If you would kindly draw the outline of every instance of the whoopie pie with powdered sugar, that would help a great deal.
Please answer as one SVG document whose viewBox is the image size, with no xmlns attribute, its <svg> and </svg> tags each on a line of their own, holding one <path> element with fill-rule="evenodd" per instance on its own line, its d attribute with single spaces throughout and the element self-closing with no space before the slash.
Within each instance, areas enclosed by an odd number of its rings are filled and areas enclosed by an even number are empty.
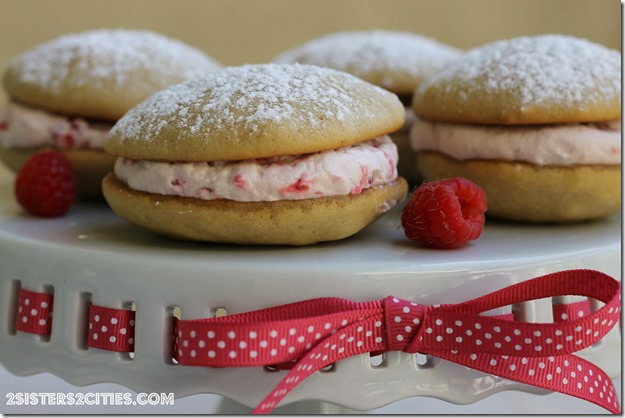
<svg viewBox="0 0 625 418">
<path fill-rule="evenodd" d="M 118 157 L 114 172 L 107 176 L 103 184 L 104 195 L 115 212 L 132 223 L 172 237 L 222 243 L 304 245 L 340 239 L 353 235 L 404 199 L 408 183 L 397 174 L 397 148 L 387 135 L 402 126 L 405 117 L 403 107 L 397 96 L 346 73 L 310 65 L 288 64 L 259 64 L 231 67 L 169 88 L 157 93 L 131 110 L 114 126 L 105 143 L 105 151 Z"/>
<path fill-rule="evenodd" d="M 469 51 L 443 71 L 427 80 L 416 92 L 413 101 L 413 108 L 418 118 L 411 130 L 412 145 L 418 153 L 418 165 L 425 177 L 431 179 L 460 176 L 467 178 L 485 189 L 488 199 L 488 216 L 504 219 L 529 222 L 567 222 L 598 218 L 619 211 L 621 198 L 621 58 L 619 52 L 585 40 L 563 35 L 541 35 L 500 41 Z"/>
<path fill-rule="evenodd" d="M 101 197 L 101 180 L 112 168 L 114 159 L 102 151 L 103 141 L 111 127 L 125 112 L 159 90 L 169 86 L 223 68 L 220 64 L 201 51 L 177 40 L 146 30 L 103 29 L 66 35 L 42 44 L 18 56 L 11 61 L 3 76 L 3 85 L 10 99 L 8 105 L 0 110 L 0 157 L 9 168 L 17 171 L 32 154 L 47 149 L 61 150 L 70 160 L 76 176 L 78 194 L 82 197 Z"/>
</svg>

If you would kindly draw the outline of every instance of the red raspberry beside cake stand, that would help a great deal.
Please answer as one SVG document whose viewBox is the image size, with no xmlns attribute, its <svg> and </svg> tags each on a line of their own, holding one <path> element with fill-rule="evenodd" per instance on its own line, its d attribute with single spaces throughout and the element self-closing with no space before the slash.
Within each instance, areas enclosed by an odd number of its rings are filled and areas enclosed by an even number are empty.
<svg viewBox="0 0 625 418">
<path fill-rule="evenodd" d="M 107 382 L 120 384 L 137 392 L 173 392 L 178 397 L 210 392 L 226 397 L 222 411 L 237 411 L 237 405 L 255 406 L 286 373 L 262 368 L 216 368 L 181 366 L 171 359 L 172 315 L 187 319 L 244 312 L 320 297 L 339 297 L 357 301 L 380 299 L 390 295 L 423 304 L 458 303 L 537 276 L 568 269 L 594 269 L 621 280 L 620 217 L 616 216 L 591 222 L 566 225 L 528 225 L 488 221 L 481 238 L 458 250 L 437 250 L 421 248 L 405 238 L 400 226 L 401 207 L 395 209 L 355 236 L 344 240 L 305 247 L 250 247 L 184 242 L 162 237 L 128 224 L 103 204 L 77 203 L 66 217 L 44 220 L 26 215 L 13 199 L 13 175 L 0 167 L 0 363 L 15 376 L 49 372 L 76 386 Z M 397 400 L 415 396 L 429 396 L 460 404 L 472 403 L 498 392 L 512 389 L 544 395 L 547 391 L 480 372 L 432 357 L 390 352 L 381 357 L 360 355 L 340 361 L 328 370 L 316 372 L 284 398 L 282 413 L 363 411 L 379 408 Z M 135 310 L 134 352 L 122 353 L 88 347 L 86 328 L 89 305 Z M 16 330 L 17 296 L 20 289 L 54 294 L 53 323 L 49 337 Z M 620 375 L 621 338 L 617 326 L 596 345 L 577 354 L 599 366 L 613 379 Z M 573 297 L 538 300 L 508 307 L 491 314 L 514 313 L 515 317 L 532 322 L 551 322 L 554 316 L 553 305 L 578 301 Z"/>
</svg>

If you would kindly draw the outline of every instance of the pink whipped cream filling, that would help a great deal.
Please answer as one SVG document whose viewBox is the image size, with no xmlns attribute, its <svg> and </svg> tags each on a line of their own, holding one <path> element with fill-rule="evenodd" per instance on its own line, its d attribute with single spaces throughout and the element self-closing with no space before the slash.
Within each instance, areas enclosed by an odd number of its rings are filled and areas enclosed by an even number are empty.
<svg viewBox="0 0 625 418">
<path fill-rule="evenodd" d="M 416 152 L 426 150 L 440 152 L 459 160 L 479 159 L 513 161 L 521 161 L 539 165 L 564 165 L 587 164 L 616 165 L 621 164 L 621 120 L 599 123 L 526 126 L 485 126 L 443 123 L 436 123 L 418 119 L 411 128 L 411 146 Z"/>
<path fill-rule="evenodd" d="M 397 147 L 387 135 L 352 146 L 317 153 L 252 160 L 175 163 L 118 158 L 115 165 L 115 173 L 118 179 L 133 189 L 150 193 L 198 198 L 207 200 L 226 199 L 245 202 L 260 201 L 297 200 L 330 196 L 357 194 L 368 188 L 385 185 L 397 179 Z"/>
<path fill-rule="evenodd" d="M 68 149 L 102 149 L 108 131 L 112 128 L 112 124 L 100 123 L 92 123 L 80 118 L 70 118 L 11 102 L 4 109 L 0 110 L 0 145 L 8 149 L 27 149 L 45 146 Z"/>
</svg>

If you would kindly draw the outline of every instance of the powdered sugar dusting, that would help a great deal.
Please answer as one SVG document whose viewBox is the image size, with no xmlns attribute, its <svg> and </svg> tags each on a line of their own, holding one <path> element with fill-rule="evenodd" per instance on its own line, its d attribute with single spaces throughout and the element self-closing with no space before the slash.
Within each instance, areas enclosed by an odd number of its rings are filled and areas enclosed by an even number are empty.
<svg viewBox="0 0 625 418">
<path fill-rule="evenodd" d="M 373 117 L 369 102 L 353 101 L 354 89 L 374 90 L 385 96 L 391 94 L 379 88 L 365 83 L 353 76 L 327 68 L 295 64 L 254 64 L 227 68 L 171 87 L 157 93 L 127 113 L 114 127 L 111 134 L 125 140 L 149 141 L 160 133 L 163 128 L 174 123 L 181 129 L 189 130 L 194 134 L 214 130 L 259 132 L 267 123 L 303 123 L 313 128 L 327 119 L 343 120 L 351 114 Z"/>
<path fill-rule="evenodd" d="M 323 66 L 349 72 L 364 79 L 370 74 L 375 72 L 389 74 L 382 81 L 381 86 L 392 89 L 396 81 L 393 75 L 406 75 L 417 78 L 425 77 L 443 68 L 451 61 L 460 55 L 460 50 L 424 36 L 406 32 L 379 30 L 369 31 L 349 31 L 330 34 L 313 40 L 303 45 L 287 51 L 277 57 L 274 61 L 282 63 L 297 62 Z"/>
<path fill-rule="evenodd" d="M 534 37 L 524 37 L 495 42 L 468 52 L 459 60 L 440 73 L 432 77 L 420 87 L 419 92 L 423 92 L 435 84 L 445 84 L 451 80 L 462 80 L 465 91 L 463 97 L 467 102 L 475 90 L 486 88 L 487 92 L 508 91 L 514 92 L 521 102 L 521 106 L 557 103 L 580 109 L 586 104 L 599 103 L 621 98 L 621 57 L 618 52 L 586 40 L 562 35 L 542 35 Z"/>
<path fill-rule="evenodd" d="M 106 80 L 106 86 L 112 81 L 115 86 L 122 86 L 133 83 L 142 83 L 135 77 L 129 79 L 131 73 L 144 70 L 165 80 L 164 85 L 171 84 L 170 79 L 182 80 L 200 76 L 207 72 L 221 68 L 220 64 L 201 51 L 177 40 L 146 30 L 104 29 L 66 35 L 38 46 L 15 58 L 10 65 L 19 76 L 23 82 L 40 86 L 56 92 L 63 83 L 70 82 L 77 86 L 102 83 Z"/>
</svg>

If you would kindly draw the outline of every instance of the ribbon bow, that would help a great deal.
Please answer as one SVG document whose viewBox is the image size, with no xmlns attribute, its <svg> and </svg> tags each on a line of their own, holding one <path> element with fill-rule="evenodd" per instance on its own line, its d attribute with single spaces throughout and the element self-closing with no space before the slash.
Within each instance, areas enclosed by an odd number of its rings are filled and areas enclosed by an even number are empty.
<svg viewBox="0 0 625 418">
<path fill-rule="evenodd" d="M 571 353 L 581 350 L 599 341 L 619 321 L 620 303 L 620 283 L 607 275 L 593 270 L 569 270 L 546 275 L 516 284 L 463 303 L 426 306 L 392 297 L 374 301 L 356 302 L 338 298 L 321 298 L 240 314 L 196 320 L 175 320 L 174 356 L 180 364 L 219 367 L 239 367 L 273 365 L 285 366 L 291 370 L 256 408 L 253 413 L 269 413 L 297 384 L 316 371 L 347 357 L 369 352 L 380 353 L 394 350 L 432 355 L 467 367 L 512 380 L 577 397 L 594 403 L 614 413 L 620 413 L 620 406 L 610 378 L 597 366 Z M 504 318 L 479 315 L 490 310 L 531 300 L 565 295 L 584 296 L 602 301 L 605 306 L 582 318 L 556 323 L 531 323 L 508 320 Z"/>
</svg>

